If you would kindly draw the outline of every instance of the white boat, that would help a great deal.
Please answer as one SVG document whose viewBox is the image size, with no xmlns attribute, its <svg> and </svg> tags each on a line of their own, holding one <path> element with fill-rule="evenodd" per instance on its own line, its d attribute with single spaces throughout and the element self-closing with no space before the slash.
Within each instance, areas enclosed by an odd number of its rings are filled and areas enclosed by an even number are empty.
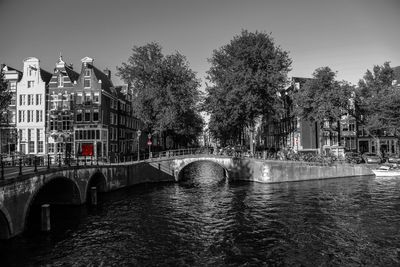
<svg viewBox="0 0 400 267">
<path fill-rule="evenodd" d="M 396 168 L 396 169 L 391 168 L 388 166 L 381 166 L 380 168 L 372 170 L 376 177 L 387 177 L 400 176 L 400 169 Z"/>
</svg>

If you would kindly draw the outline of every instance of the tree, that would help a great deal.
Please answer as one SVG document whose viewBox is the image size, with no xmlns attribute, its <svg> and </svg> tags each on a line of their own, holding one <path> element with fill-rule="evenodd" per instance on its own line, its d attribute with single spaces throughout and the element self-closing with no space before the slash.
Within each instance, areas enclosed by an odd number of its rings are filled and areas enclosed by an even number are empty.
<svg viewBox="0 0 400 267">
<path fill-rule="evenodd" d="M 207 95 L 204 104 L 204 110 L 210 114 L 210 131 L 215 137 L 219 137 L 224 142 L 231 140 L 236 140 L 241 136 L 242 132 L 245 127 L 253 127 L 257 118 L 264 115 L 275 115 L 280 101 L 280 99 L 277 93 L 284 87 L 287 82 L 287 74 L 290 70 L 291 62 L 287 52 L 276 46 L 274 40 L 269 34 L 258 32 L 253 33 L 243 30 L 240 35 L 234 37 L 230 43 L 214 51 L 212 57 L 209 61 L 211 64 L 207 79 L 213 84 L 206 88 Z"/>
<path fill-rule="evenodd" d="M 340 82 L 335 80 L 336 74 L 328 67 L 322 67 L 315 70 L 313 74 L 313 79 L 309 79 L 300 90 L 293 92 L 294 115 L 307 121 L 318 123 L 321 130 L 323 129 L 325 121 L 327 125 L 326 129 L 331 131 L 338 130 L 339 122 L 342 116 L 349 111 L 349 101 L 351 97 L 352 88 L 347 82 Z M 320 144 L 322 144 L 322 134 L 320 134 Z"/>
<path fill-rule="evenodd" d="M 8 89 L 8 85 L 6 80 L 4 79 L 4 75 L 2 71 L 0 69 L 0 121 L 2 124 L 5 120 L 7 115 L 7 112 L 6 112 L 11 100 L 12 94 L 11 96 L 11 92 Z"/>
<path fill-rule="evenodd" d="M 133 86 L 135 98 L 133 103 L 135 115 L 139 118 L 147 125 L 149 132 L 154 133 L 160 133 L 163 137 L 165 146 L 165 140 L 167 136 L 173 137 L 174 143 L 184 145 L 195 142 L 197 137 L 201 132 L 204 124 L 199 112 L 198 104 L 200 100 L 201 96 L 199 89 L 200 84 L 194 72 L 189 68 L 189 64 L 184 56 L 177 52 L 171 55 L 164 56 L 160 45 L 156 43 L 151 43 L 140 47 L 134 46 L 132 55 L 128 58 L 128 63 L 122 63 L 122 67 L 117 67 L 118 75 L 127 83 Z"/>
<path fill-rule="evenodd" d="M 374 138 L 377 144 L 377 153 L 381 153 L 380 148 L 379 136 L 385 131 L 398 136 L 400 113 L 399 107 L 400 99 L 400 94 L 398 89 L 391 85 L 395 77 L 394 71 L 390 66 L 389 62 L 385 62 L 382 66 L 376 65 L 373 67 L 373 71 L 367 70 L 363 78 L 359 82 L 359 86 L 356 95 L 357 119 L 367 134 L 373 138 Z"/>
</svg>

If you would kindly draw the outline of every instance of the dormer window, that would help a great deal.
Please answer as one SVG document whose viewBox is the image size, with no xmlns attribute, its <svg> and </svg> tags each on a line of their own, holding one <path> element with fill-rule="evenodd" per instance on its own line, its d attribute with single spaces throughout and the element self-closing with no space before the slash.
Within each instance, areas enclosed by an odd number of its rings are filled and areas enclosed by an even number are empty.
<svg viewBox="0 0 400 267">
<path fill-rule="evenodd" d="M 64 80 L 63 75 L 60 74 L 58 77 L 58 87 L 63 87 L 64 85 Z"/>
<path fill-rule="evenodd" d="M 91 76 L 91 72 L 90 69 L 86 69 L 85 72 L 85 77 L 90 77 Z"/>
</svg>

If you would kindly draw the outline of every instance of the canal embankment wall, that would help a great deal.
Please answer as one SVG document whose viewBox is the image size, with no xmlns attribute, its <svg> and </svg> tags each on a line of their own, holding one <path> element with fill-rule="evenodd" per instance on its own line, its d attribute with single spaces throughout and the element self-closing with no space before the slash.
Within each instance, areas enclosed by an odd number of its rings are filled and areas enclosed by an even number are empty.
<svg viewBox="0 0 400 267">
<path fill-rule="evenodd" d="M 290 182 L 310 180 L 321 179 L 344 178 L 367 176 L 374 176 L 374 173 L 363 165 L 338 164 L 326 165 L 305 162 L 283 161 L 269 161 L 253 159 L 242 159 L 240 163 L 236 163 L 230 171 L 230 180 L 242 180 L 266 183 Z"/>
</svg>

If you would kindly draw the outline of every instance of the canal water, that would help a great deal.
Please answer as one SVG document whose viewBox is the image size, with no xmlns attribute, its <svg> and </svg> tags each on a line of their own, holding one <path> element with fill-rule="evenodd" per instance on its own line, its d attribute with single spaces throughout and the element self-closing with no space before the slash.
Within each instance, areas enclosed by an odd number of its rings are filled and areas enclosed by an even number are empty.
<svg viewBox="0 0 400 267">
<path fill-rule="evenodd" d="M 189 178 L 180 184 L 141 185 L 101 196 L 101 201 L 95 209 L 87 206 L 57 209 L 56 229 L 50 234 L 29 233 L 0 243 L 0 266 L 7 266 L 297 266 L 400 266 L 400 178 L 350 178 L 275 184 L 266 184 L 242 182 L 229 183 L 223 179 L 223 171 L 212 163 L 198 162 L 185 169 L 184 177 Z"/>
</svg>

